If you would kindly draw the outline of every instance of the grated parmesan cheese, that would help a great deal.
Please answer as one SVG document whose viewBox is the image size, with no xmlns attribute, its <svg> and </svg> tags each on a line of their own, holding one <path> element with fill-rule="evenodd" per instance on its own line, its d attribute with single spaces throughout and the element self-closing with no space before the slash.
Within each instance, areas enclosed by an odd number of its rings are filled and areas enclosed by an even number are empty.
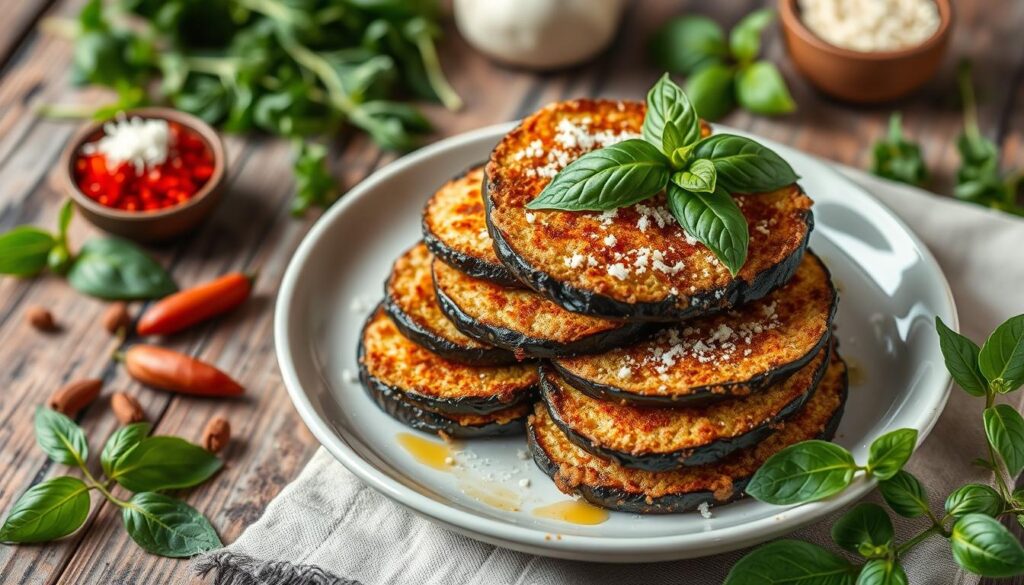
<svg viewBox="0 0 1024 585">
<path fill-rule="evenodd" d="M 616 263 L 608 266 L 608 274 L 620 280 L 625 280 L 629 276 L 629 272 L 626 268 L 623 263 Z"/>
<path fill-rule="evenodd" d="M 137 174 L 142 174 L 147 167 L 153 167 L 164 163 L 168 155 L 170 140 L 169 123 L 162 119 L 143 119 L 138 117 L 126 118 L 122 113 L 117 119 L 103 125 L 104 135 L 95 142 L 85 144 L 82 148 L 83 153 L 88 155 L 100 153 L 113 166 L 128 162 L 133 165 Z"/>
<path fill-rule="evenodd" d="M 835 46 L 862 52 L 892 51 L 920 45 L 934 35 L 940 26 L 940 16 L 935 0 L 799 0 L 800 14 L 804 23 L 815 35 Z"/>
</svg>

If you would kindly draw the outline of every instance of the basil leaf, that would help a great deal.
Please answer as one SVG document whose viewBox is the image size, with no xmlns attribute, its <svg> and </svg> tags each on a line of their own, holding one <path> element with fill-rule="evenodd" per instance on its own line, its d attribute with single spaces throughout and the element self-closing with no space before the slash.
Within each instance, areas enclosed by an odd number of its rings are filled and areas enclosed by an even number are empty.
<svg viewBox="0 0 1024 585">
<path fill-rule="evenodd" d="M 295 196 L 292 202 L 291 211 L 293 215 L 300 216 L 311 207 L 328 207 L 339 197 L 340 193 L 338 182 L 330 173 L 327 166 L 327 148 L 321 144 L 304 141 L 298 143 L 297 152 L 293 168 L 296 186 Z"/>
<path fill-rule="evenodd" d="M 83 293 L 103 299 L 112 300 L 151 299 L 162 297 L 177 291 L 176 286 L 164 269 L 135 245 L 117 238 L 92 239 L 83 245 L 77 258 L 68 272 L 68 282 L 76 289 Z"/>
<path fill-rule="evenodd" d="M 718 176 L 718 184 L 729 193 L 751 193 L 771 191 L 794 183 L 799 177 L 785 160 L 773 151 L 751 139 L 729 134 L 716 134 L 704 139 L 697 143 L 692 152 L 692 157 L 710 159 L 715 165 Z"/>
<path fill-rule="evenodd" d="M 767 115 L 778 115 L 793 112 L 796 106 L 783 78 L 774 64 L 768 61 L 758 61 L 740 69 L 736 77 L 736 93 L 739 104 L 748 111 L 758 114 Z"/>
<path fill-rule="evenodd" d="M 59 212 L 58 219 L 58 235 L 57 239 L 59 242 L 66 243 L 67 237 L 67 231 L 73 216 L 74 208 L 73 201 L 70 199 L 66 199 Z"/>
<path fill-rule="evenodd" d="M 999 454 L 1006 465 L 1010 475 L 1015 477 L 1024 467 L 1024 419 L 1012 406 L 1000 404 L 986 409 L 983 414 L 984 426 L 988 441 Z"/>
<path fill-rule="evenodd" d="M 916 429 L 899 429 L 878 437 L 872 443 L 869 450 L 868 469 L 870 473 L 879 479 L 888 479 L 897 473 L 907 462 L 915 449 L 918 433 Z"/>
<path fill-rule="evenodd" d="M 879 482 L 878 486 L 883 498 L 892 510 L 904 517 L 913 518 L 925 514 L 929 509 L 929 503 L 923 486 L 918 479 L 907 471 L 901 470 L 891 478 Z"/>
<path fill-rule="evenodd" d="M 22 495 L 15 503 L 0 529 L 0 542 L 31 543 L 51 541 L 71 534 L 83 525 L 88 516 L 90 505 L 89 488 L 80 479 L 68 476 L 56 477 L 33 486 Z"/>
<path fill-rule="evenodd" d="M 714 20 L 701 16 L 687 16 L 673 19 L 665 24 L 653 35 L 649 48 L 649 52 L 654 63 L 662 70 L 684 75 L 688 75 L 707 66 L 718 63 L 729 54 L 724 32 Z"/>
<path fill-rule="evenodd" d="M 108 477 L 112 475 L 116 461 L 146 438 L 152 429 L 152 425 L 147 422 L 138 422 L 126 426 L 119 429 L 108 438 L 101 454 L 101 465 L 104 472 Z"/>
<path fill-rule="evenodd" d="M 774 19 L 774 12 L 770 9 L 763 9 L 752 12 L 745 17 L 730 31 L 730 50 L 734 58 L 741 62 L 749 61 L 755 58 L 760 51 L 761 37 L 762 32 Z"/>
<path fill-rule="evenodd" d="M 677 148 L 697 142 L 701 135 L 700 122 L 694 109 L 683 90 L 665 73 L 647 94 L 647 108 L 642 128 L 642 136 L 649 143 L 663 149 L 664 154 L 669 155 Z M 682 142 L 666 144 L 664 138 L 666 125 L 675 124 L 678 128 L 678 138 Z"/>
<path fill-rule="evenodd" d="M 998 520 L 982 514 L 969 514 L 959 519 L 954 525 L 950 539 L 953 556 L 958 564 L 972 573 L 988 577 L 1008 577 L 1024 572 L 1024 550 L 1016 539 Z"/>
<path fill-rule="evenodd" d="M 976 396 L 984 396 L 987 392 L 988 384 L 981 372 L 978 362 L 980 348 L 970 339 L 953 331 L 942 322 L 940 318 L 936 316 L 936 329 L 939 336 L 940 348 L 943 355 L 946 367 L 957 384 L 969 394 Z"/>
<path fill-rule="evenodd" d="M 667 202 L 670 210 L 684 230 L 706 246 L 729 270 L 732 275 L 736 275 L 745 262 L 748 250 L 749 233 L 746 219 L 732 197 L 718 186 L 713 194 L 687 191 L 674 183 L 669 183 Z"/>
<path fill-rule="evenodd" d="M 690 164 L 688 169 L 674 174 L 671 179 L 676 185 L 688 191 L 712 193 L 715 191 L 717 174 L 713 163 L 706 159 L 699 159 Z"/>
<path fill-rule="evenodd" d="M 222 465 L 221 460 L 202 448 L 178 437 L 162 436 L 143 438 L 139 443 L 114 462 L 112 469 L 108 476 L 130 491 L 136 492 L 155 491 L 190 487 L 201 484 L 212 476 Z"/>
<path fill-rule="evenodd" d="M 734 86 L 734 73 L 731 67 L 721 64 L 713 64 L 703 68 L 689 77 L 686 84 L 686 92 L 697 114 L 705 120 L 714 121 L 721 119 L 735 107 Z"/>
<path fill-rule="evenodd" d="M 989 382 L 993 384 L 997 391 L 1005 393 L 1015 390 L 1024 384 L 1024 315 L 1018 315 L 999 325 L 986 341 L 979 352 L 979 367 L 981 372 Z"/>
<path fill-rule="evenodd" d="M 40 272 L 47 264 L 47 256 L 56 243 L 52 235 L 45 231 L 31 226 L 20 226 L 0 235 L 0 273 L 22 277 L 32 276 Z"/>
<path fill-rule="evenodd" d="M 831 532 L 832 539 L 841 547 L 852 552 L 858 552 L 863 546 L 874 547 L 883 547 L 891 544 L 894 537 L 894 528 L 888 515 L 882 507 L 873 503 L 860 503 L 853 507 L 837 521 L 833 525 Z"/>
<path fill-rule="evenodd" d="M 893 180 L 917 186 L 923 185 L 928 180 L 928 170 L 922 156 L 920 145 L 905 138 L 902 130 L 901 115 L 897 112 L 893 112 L 890 117 L 888 135 L 874 144 L 872 154 L 871 172 L 879 176 Z"/>
<path fill-rule="evenodd" d="M 953 491 L 945 501 L 945 510 L 949 515 L 958 517 L 973 513 L 979 513 L 994 517 L 1002 511 L 1004 504 L 1003 498 L 997 491 L 987 485 L 977 484 L 967 484 Z"/>
<path fill-rule="evenodd" d="M 135 494 L 123 509 L 122 518 L 127 532 L 138 545 L 148 552 L 167 557 L 190 557 L 200 553 L 221 547 L 222 544 L 214 529 L 203 515 L 186 503 L 158 493 L 144 492 Z"/>
<path fill-rule="evenodd" d="M 76 423 L 66 416 L 53 410 L 43 407 L 37 407 L 34 419 L 34 425 L 37 442 L 42 450 L 46 453 L 51 460 L 67 465 L 82 466 L 88 458 L 88 446 L 84 432 Z"/>
<path fill-rule="evenodd" d="M 903 568 L 899 565 L 897 561 L 889 559 L 871 559 L 863 566 L 856 582 L 856 585 L 907 585 L 909 582 L 906 574 Z"/>
<path fill-rule="evenodd" d="M 775 541 L 760 547 L 747 554 L 734 565 L 727 576 L 724 585 L 747 585 L 755 583 L 759 585 L 794 584 L 798 583 L 820 585 L 853 585 L 857 568 L 844 559 L 816 545 L 798 540 L 783 539 Z"/>
<path fill-rule="evenodd" d="M 747 493 L 758 500 L 773 504 L 783 505 L 803 503 L 819 500 L 835 494 L 846 488 L 852 480 L 857 466 L 851 453 L 839 445 L 821 440 L 810 440 L 790 446 L 769 458 L 755 473 L 747 487 Z"/>
<path fill-rule="evenodd" d="M 668 160 L 656 147 L 642 140 L 631 139 L 585 154 L 560 171 L 535 199 L 526 205 L 531 209 L 547 209 L 603 211 L 627 206 L 648 198 L 663 189 L 669 178 Z"/>
</svg>

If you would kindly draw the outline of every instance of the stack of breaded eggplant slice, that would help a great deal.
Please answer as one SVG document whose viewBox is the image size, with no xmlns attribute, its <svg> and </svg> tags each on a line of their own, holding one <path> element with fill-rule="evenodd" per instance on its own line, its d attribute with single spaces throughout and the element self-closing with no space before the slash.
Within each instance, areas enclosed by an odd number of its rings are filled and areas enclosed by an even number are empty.
<svg viewBox="0 0 1024 585">
<path fill-rule="evenodd" d="M 525 429 L 533 459 L 561 490 L 606 508 L 637 513 L 679 513 L 739 499 L 752 474 L 771 456 L 790 445 L 813 438 L 832 439 L 847 396 L 847 373 L 832 336 L 838 297 L 825 263 L 806 247 L 813 225 L 810 199 L 796 183 L 770 193 L 732 195 L 749 224 L 748 258 L 735 276 L 677 224 L 661 196 L 610 212 L 531 210 L 526 206 L 562 168 L 586 152 L 640 134 L 646 106 L 639 102 L 582 99 L 552 104 L 527 118 L 495 147 L 488 161 L 447 182 L 430 198 L 423 212 L 423 240 L 398 259 L 385 286 L 385 299 L 363 329 L 359 360 L 363 385 L 382 409 L 411 427 L 452 437 L 496 436 Z"/>
</svg>

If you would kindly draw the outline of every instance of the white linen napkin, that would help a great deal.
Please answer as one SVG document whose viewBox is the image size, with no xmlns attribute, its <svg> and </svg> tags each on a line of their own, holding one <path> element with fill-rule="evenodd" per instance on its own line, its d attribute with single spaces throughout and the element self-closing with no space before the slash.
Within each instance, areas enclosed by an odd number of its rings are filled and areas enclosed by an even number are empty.
<svg viewBox="0 0 1024 585">
<path fill-rule="evenodd" d="M 450 532 L 427 521 L 361 483 L 321 448 L 296 480 L 271 502 L 262 518 L 246 529 L 235 543 L 195 560 L 195 571 L 212 576 L 216 585 L 424 584 L 525 585 L 720 584 L 731 566 L 745 551 L 692 560 L 649 564 L 615 565 L 557 560 L 497 548 Z M 962 332 L 979 341 L 1006 318 L 1024 312 L 1024 260 L 1020 249 L 1024 244 L 1024 220 L 872 177 L 858 170 L 840 169 L 902 217 L 934 253 L 950 282 L 958 305 Z M 970 464 L 984 444 L 979 402 L 956 388 L 936 428 L 911 460 L 908 469 L 924 481 L 935 508 L 940 508 L 949 491 L 967 481 L 988 482 L 992 477 Z M 950 557 L 948 543 L 935 536 L 905 555 L 903 563 L 913 585 L 974 585 L 979 579 L 960 570 Z M 828 533 L 834 517 L 794 533 L 793 537 L 818 542 L 833 550 Z M 897 533 L 904 538 L 921 528 L 921 522 L 896 517 Z M 1016 394 L 1014 406 L 1019 408 L 1022 394 Z"/>
</svg>

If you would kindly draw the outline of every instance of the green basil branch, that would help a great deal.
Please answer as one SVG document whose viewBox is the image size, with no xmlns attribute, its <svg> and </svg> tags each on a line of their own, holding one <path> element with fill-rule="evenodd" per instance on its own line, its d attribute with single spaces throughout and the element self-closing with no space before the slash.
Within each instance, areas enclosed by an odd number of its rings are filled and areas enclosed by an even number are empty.
<svg viewBox="0 0 1024 585">
<path fill-rule="evenodd" d="M 702 139 L 700 118 L 686 95 L 665 73 L 647 95 L 647 110 L 642 128 L 642 139 L 630 139 L 585 154 L 562 169 L 527 207 L 531 209 L 553 209 L 573 211 L 603 211 L 629 206 L 665 191 L 669 209 L 682 228 L 706 246 L 735 276 L 746 261 L 750 231 L 745 218 L 730 194 L 766 192 L 791 184 L 799 178 L 790 166 L 773 151 L 750 139 L 728 134 L 718 134 Z"/>
<path fill-rule="evenodd" d="M 882 506 L 860 502 L 835 523 L 830 534 L 837 545 L 863 559 L 857 564 L 814 544 L 787 539 L 764 545 L 745 556 L 730 571 L 725 585 L 799 582 L 808 585 L 906 585 L 907 577 L 899 562 L 904 553 L 934 535 L 948 540 L 954 560 L 967 571 L 990 578 L 1024 574 L 1024 546 L 997 520 L 1011 514 L 1024 526 L 1024 490 L 1012 491 L 1008 480 L 1024 470 L 1024 417 L 1009 405 L 994 403 L 997 396 L 1018 390 L 1024 383 L 1024 314 L 1000 324 L 981 347 L 935 319 L 945 365 L 956 383 L 968 394 L 985 399 L 983 418 L 988 456 L 974 463 L 994 473 L 996 486 L 968 483 L 948 494 L 942 512 L 932 512 L 923 483 L 902 468 L 910 458 L 917 441 L 917 430 L 903 428 L 879 437 L 870 445 L 867 463 L 860 465 L 844 447 L 824 441 L 808 441 L 786 448 L 769 459 L 752 477 L 746 491 L 757 500 L 780 505 L 800 504 L 830 497 L 846 489 L 858 475 L 877 479 L 882 498 L 892 511 L 907 518 L 927 518 L 927 524 L 913 537 L 897 543 L 890 517 Z M 788 558 L 786 563 L 776 562 L 779 557 Z"/>
<path fill-rule="evenodd" d="M 928 179 L 928 171 L 922 156 L 920 146 L 916 143 L 906 139 L 902 130 L 901 117 L 899 113 L 893 113 L 890 117 L 888 134 L 884 139 L 875 143 L 872 152 L 871 172 L 882 177 L 916 186 L 923 186 Z"/>
<path fill-rule="evenodd" d="M 99 457 L 105 480 L 98 479 L 88 468 L 88 444 L 83 430 L 65 415 L 40 406 L 35 413 L 36 442 L 52 461 L 79 468 L 84 478 L 60 476 L 42 482 L 29 489 L 16 501 L 0 529 L 0 541 L 8 543 L 34 543 L 52 541 L 72 534 L 86 522 L 91 506 L 90 492 L 95 490 L 112 505 L 121 508 L 123 522 L 131 538 L 148 552 L 169 557 L 188 557 L 223 545 L 207 518 L 185 503 L 160 493 L 162 491 L 196 486 L 208 480 L 223 465 L 219 459 L 200 447 L 176 437 L 149 436 L 151 425 L 145 422 L 130 424 L 112 433 Z M 112 490 L 115 483 L 135 493 L 128 501 L 114 496 Z"/>
</svg>

